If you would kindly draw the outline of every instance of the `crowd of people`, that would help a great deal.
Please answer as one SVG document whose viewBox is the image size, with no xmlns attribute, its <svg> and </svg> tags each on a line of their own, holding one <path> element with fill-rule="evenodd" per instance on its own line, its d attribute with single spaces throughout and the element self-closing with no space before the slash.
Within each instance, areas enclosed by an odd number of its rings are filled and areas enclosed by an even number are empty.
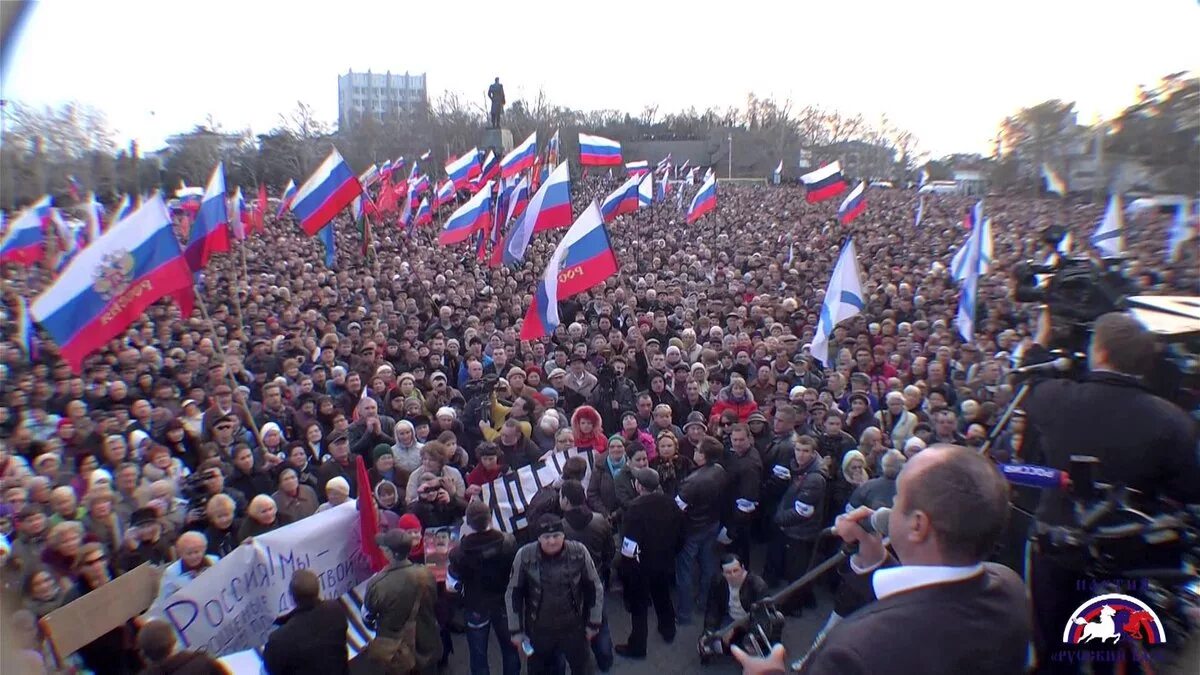
<svg viewBox="0 0 1200 675">
<path fill-rule="evenodd" d="M 417 625 L 417 667 L 436 668 L 454 645 L 455 614 L 463 614 L 473 672 L 485 672 L 490 630 L 498 639 L 506 675 L 519 671 L 524 649 L 531 672 L 543 672 L 566 660 L 574 673 L 646 656 L 649 608 L 664 641 L 698 620 L 711 630 L 742 617 L 756 599 L 801 575 L 820 551 L 819 532 L 849 508 L 890 506 L 903 463 L 933 443 L 980 446 L 1014 395 L 1007 374 L 1035 328 L 1036 312 L 1012 299 L 1014 263 L 1047 257 L 1038 234 L 1049 224 L 1065 225 L 1085 243 L 1104 206 L 1021 195 L 985 199 L 994 235 L 993 269 L 980 280 L 975 340 L 964 344 L 954 329 L 959 290 L 946 267 L 967 234 L 961 223 L 972 197 L 928 197 L 921 225 L 914 228 L 915 191 L 870 189 L 866 213 L 847 226 L 836 222 L 836 200 L 807 204 L 802 186 L 720 185 L 717 211 L 689 226 L 672 196 L 608 226 L 621 271 L 598 287 L 560 304 L 561 325 L 549 339 L 523 343 L 517 336 L 533 290 L 558 236 L 538 235 L 520 267 L 492 269 L 477 262 L 474 246 L 438 247 L 435 229 L 374 224 L 367 247 L 345 215 L 337 218 L 337 267 L 326 269 L 321 244 L 283 217 L 243 243 L 245 255 L 218 255 L 199 276 L 198 291 L 205 302 L 189 317 L 163 300 L 74 374 L 44 338 L 30 355 L 18 339 L 20 298 L 32 299 L 53 280 L 48 267 L 5 267 L 3 341 L 0 345 L 0 554 L 6 661 L 30 673 L 56 668 L 40 639 L 37 620 L 147 561 L 163 568 L 159 597 L 168 597 L 246 540 L 358 497 L 353 458 L 365 459 L 394 568 L 421 557 L 413 538 L 424 528 L 466 525 L 450 566 L 452 581 L 431 591 L 431 622 Z M 590 451 L 593 462 L 569 461 L 560 482 L 535 496 L 517 539 L 490 529 L 491 513 L 475 498 L 497 476 L 571 449 Z M 1186 292 L 1198 286 L 1194 246 L 1175 263 L 1165 263 L 1170 216 L 1150 213 L 1131 219 L 1126 230 L 1127 273 L 1143 292 Z M 827 366 L 810 354 L 825 287 L 842 243 L 850 235 L 857 247 L 867 303 L 859 316 L 835 328 Z M 70 658 L 97 673 L 136 672 L 140 667 L 133 623 L 115 628 Z M 1019 413 L 993 449 L 997 462 L 1029 461 Z M 593 174 L 572 183 L 575 214 L 620 182 Z M 615 645 L 606 622 L 617 587 L 633 629 Z M 784 608 L 796 614 L 814 606 L 811 594 Z"/>
</svg>

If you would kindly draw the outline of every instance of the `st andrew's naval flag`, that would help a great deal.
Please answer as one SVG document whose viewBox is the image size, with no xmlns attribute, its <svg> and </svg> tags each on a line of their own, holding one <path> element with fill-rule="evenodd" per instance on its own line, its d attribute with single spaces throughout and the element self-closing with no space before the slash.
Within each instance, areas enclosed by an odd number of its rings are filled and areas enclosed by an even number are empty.
<svg viewBox="0 0 1200 675">
<path fill-rule="evenodd" d="M 123 331 L 153 303 L 169 294 L 181 300 L 190 297 L 192 286 L 192 271 L 183 255 L 173 230 L 170 213 L 158 194 L 145 201 L 132 215 L 118 223 L 74 257 L 55 282 L 36 299 L 31 308 L 34 317 L 59 345 L 62 356 L 76 373 L 81 372 L 84 359 Z M 186 303 L 185 311 L 190 312 L 190 303 Z"/>
<path fill-rule="evenodd" d="M 539 283 L 521 329 L 520 340 L 533 340 L 552 334 L 560 322 L 558 307 L 559 302 L 594 287 L 617 272 L 617 260 L 612 248 L 598 204 L 594 200 L 568 230 L 556 248 L 546 268 L 543 279 Z"/>
<path fill-rule="evenodd" d="M 832 364 L 837 354 L 830 354 L 830 339 L 837 324 L 860 313 L 865 305 L 860 272 L 857 263 L 855 248 L 851 238 L 844 246 L 832 274 L 824 296 L 812 345 L 811 354 L 824 365 Z"/>
</svg>

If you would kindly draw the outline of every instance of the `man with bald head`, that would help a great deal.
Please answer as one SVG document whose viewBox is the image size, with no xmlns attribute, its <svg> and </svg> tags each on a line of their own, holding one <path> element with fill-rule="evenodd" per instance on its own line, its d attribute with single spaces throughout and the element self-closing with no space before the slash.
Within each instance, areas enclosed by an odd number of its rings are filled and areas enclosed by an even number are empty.
<svg viewBox="0 0 1200 675">
<path fill-rule="evenodd" d="M 894 557 L 884 546 L 881 535 L 869 533 L 861 526 L 874 512 L 863 506 L 837 519 L 835 531 L 846 543 L 859 546 L 850 561 L 851 574 L 848 581 L 874 600 L 835 625 L 804 662 L 801 672 L 811 675 L 841 673 L 894 673 L 1008 675 L 1024 671 L 1031 632 L 1031 612 L 1020 577 L 1004 566 L 986 562 L 1007 522 L 1009 487 L 992 463 L 975 452 L 959 446 L 935 445 L 910 459 L 899 474 L 896 497 L 887 528 Z"/>
</svg>

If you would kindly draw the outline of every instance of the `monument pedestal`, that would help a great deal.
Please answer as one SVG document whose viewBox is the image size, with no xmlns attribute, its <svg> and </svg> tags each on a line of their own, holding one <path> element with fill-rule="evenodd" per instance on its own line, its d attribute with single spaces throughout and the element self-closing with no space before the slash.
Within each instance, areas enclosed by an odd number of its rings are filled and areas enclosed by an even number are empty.
<svg viewBox="0 0 1200 675">
<path fill-rule="evenodd" d="M 492 149 L 498 156 L 502 156 L 513 149 L 513 139 L 511 130 L 502 128 L 486 128 L 479 146 L 482 154 L 488 149 Z"/>
</svg>

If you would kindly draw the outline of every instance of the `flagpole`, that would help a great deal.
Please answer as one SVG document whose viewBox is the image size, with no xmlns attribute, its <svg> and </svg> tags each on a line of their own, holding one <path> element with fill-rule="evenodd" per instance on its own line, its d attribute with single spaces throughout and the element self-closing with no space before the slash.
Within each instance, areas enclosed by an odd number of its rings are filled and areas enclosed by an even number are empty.
<svg viewBox="0 0 1200 675">
<path fill-rule="evenodd" d="M 728 135 L 729 152 L 728 155 L 728 178 L 732 179 L 732 157 L 733 153 L 732 136 L 731 130 Z"/>
<path fill-rule="evenodd" d="M 193 292 L 202 313 L 203 318 L 212 334 L 215 350 L 219 357 L 232 391 L 236 392 L 239 385 L 228 366 L 225 347 L 210 316 L 206 303 L 198 288 L 193 285 Z M 258 441 L 261 445 L 262 439 L 260 430 L 253 417 L 247 404 L 242 404 L 242 408 L 246 411 L 247 417 Z"/>
<path fill-rule="evenodd" d="M 244 332 L 245 325 L 239 293 L 240 284 L 238 276 L 237 265 L 232 265 L 233 273 L 230 283 L 230 289 L 232 298 L 237 315 L 238 324 Z M 248 276 L 246 273 L 245 244 L 245 238 L 239 242 L 239 247 L 241 254 L 242 268 L 244 277 Z"/>
</svg>

